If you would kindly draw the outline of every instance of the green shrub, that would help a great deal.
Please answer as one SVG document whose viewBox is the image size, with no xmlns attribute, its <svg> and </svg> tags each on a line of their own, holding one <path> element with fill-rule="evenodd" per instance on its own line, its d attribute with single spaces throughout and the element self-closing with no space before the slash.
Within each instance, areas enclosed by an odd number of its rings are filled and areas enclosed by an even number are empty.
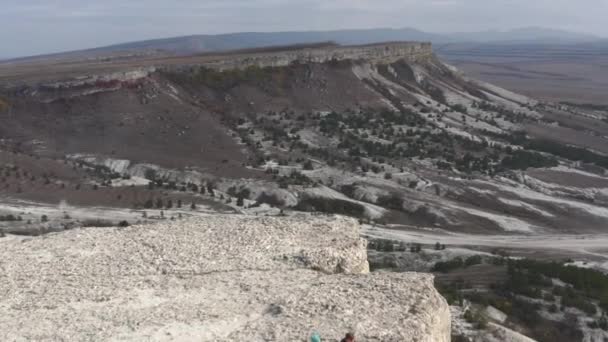
<svg viewBox="0 0 608 342">
<path fill-rule="evenodd" d="M 339 214 L 357 217 L 363 217 L 365 213 L 365 208 L 360 204 L 340 199 L 326 198 L 310 197 L 301 199 L 294 209 L 302 211 L 315 212 L 315 211 L 328 213 Z"/>
<path fill-rule="evenodd" d="M 464 263 L 464 266 L 467 267 L 475 265 L 481 264 L 483 260 L 481 255 L 474 255 L 467 258 Z"/>
<path fill-rule="evenodd" d="M 464 262 L 462 258 L 458 257 L 448 261 L 442 261 L 438 262 L 433 266 L 432 271 L 435 272 L 447 273 L 453 270 L 458 269 L 464 267 Z"/>
</svg>

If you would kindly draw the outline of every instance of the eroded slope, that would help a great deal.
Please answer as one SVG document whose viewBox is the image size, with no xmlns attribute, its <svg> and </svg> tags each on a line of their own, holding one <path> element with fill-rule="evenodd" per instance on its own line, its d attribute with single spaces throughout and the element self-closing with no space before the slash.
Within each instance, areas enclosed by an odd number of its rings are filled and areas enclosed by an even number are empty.
<svg viewBox="0 0 608 342">
<path fill-rule="evenodd" d="M 82 199 L 99 197 L 99 193 L 68 192 L 61 189 L 75 189 L 84 183 L 119 189 L 120 177 L 138 177 L 138 189 L 115 195 L 120 207 L 142 210 L 150 200 L 177 201 L 175 190 L 189 192 L 188 202 L 199 197 L 195 189 L 211 184 L 223 192 L 222 202 L 236 201 L 240 191 L 254 204 L 266 203 L 286 209 L 315 210 L 341 213 L 388 224 L 431 227 L 476 233 L 543 234 L 550 232 L 589 233 L 603 231 L 608 214 L 605 142 L 608 129 L 608 112 L 600 107 L 578 107 L 545 103 L 472 79 L 436 58 L 425 44 L 421 53 L 401 52 L 400 45 L 386 44 L 386 52 L 380 46 L 324 51 L 321 57 L 307 49 L 273 50 L 244 54 L 201 56 L 152 68 L 36 83 L 6 89 L 0 100 L 0 115 L 7 122 L 0 129 L 4 178 L 0 178 L 0 186 L 9 197 L 49 202 L 65 200 L 71 203 L 91 203 Z M 32 171 L 23 161 L 41 156 L 80 170 L 101 169 L 99 173 L 89 179 L 65 179 L 56 174 L 31 177 Z M 48 197 L 39 196 L 42 181 Z M 145 191 L 141 191 L 149 180 L 153 184 Z"/>
</svg>

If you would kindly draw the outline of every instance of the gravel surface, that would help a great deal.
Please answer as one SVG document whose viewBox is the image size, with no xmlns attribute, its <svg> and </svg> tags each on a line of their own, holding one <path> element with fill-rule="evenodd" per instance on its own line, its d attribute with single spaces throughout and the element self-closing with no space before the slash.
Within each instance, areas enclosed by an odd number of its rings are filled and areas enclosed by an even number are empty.
<svg viewBox="0 0 608 342">
<path fill-rule="evenodd" d="M 313 331 L 319 331 L 326 341 L 338 340 L 346 331 L 356 331 L 360 341 L 449 341 L 450 323 L 448 306 L 433 288 L 432 276 L 413 273 L 368 273 L 366 242 L 359 238 L 359 225 L 355 220 L 341 217 L 310 216 L 280 217 L 216 216 L 117 229 L 97 228 L 78 229 L 34 238 L 8 236 L 0 240 L 0 341 L 229 341 L 246 339 L 252 341 L 305 341 Z"/>
</svg>

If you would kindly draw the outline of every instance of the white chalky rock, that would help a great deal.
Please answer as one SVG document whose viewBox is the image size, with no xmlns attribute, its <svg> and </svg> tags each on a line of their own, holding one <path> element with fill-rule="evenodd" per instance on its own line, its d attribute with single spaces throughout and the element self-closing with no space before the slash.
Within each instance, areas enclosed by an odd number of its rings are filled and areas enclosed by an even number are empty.
<svg viewBox="0 0 608 342">
<path fill-rule="evenodd" d="M 217 215 L 188 220 L 112 229 L 104 228 L 77 229 L 35 238 L 6 237 L 0 240 L 0 341 L 306 341 L 313 331 L 318 331 L 326 342 L 337 340 L 347 331 L 354 331 L 360 341 L 450 341 L 450 317 L 447 304 L 434 288 L 432 276 L 413 273 L 369 273 L 366 255 L 366 242 L 359 238 L 359 224 L 354 220 L 341 217 L 258 217 Z"/>
</svg>

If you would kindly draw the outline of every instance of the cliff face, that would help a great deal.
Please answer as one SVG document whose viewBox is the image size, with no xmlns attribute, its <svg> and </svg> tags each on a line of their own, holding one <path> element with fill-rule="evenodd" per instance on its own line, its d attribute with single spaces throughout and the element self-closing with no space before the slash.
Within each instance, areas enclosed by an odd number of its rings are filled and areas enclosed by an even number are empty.
<svg viewBox="0 0 608 342">
<path fill-rule="evenodd" d="M 118 229 L 83 229 L 32 239 L 9 237 L 0 240 L 0 291 L 5 295 L 0 298 L 0 340 L 78 340 L 229 341 L 235 340 L 270 341 L 305 340 L 316 330 L 328 341 L 338 340 L 346 331 L 354 331 L 361 341 L 450 341 L 450 319 L 447 303 L 434 289 L 431 275 L 401 273 L 368 273 L 365 241 L 359 238 L 357 221 L 343 218 L 261 218 L 230 216 L 212 216 L 208 218 Z"/>
<path fill-rule="evenodd" d="M 217 59 L 208 61 L 204 65 L 211 68 L 222 70 L 247 68 L 252 66 L 263 67 L 275 67 L 286 66 L 293 63 L 323 63 L 332 61 L 355 60 L 364 60 L 372 64 L 377 63 L 387 64 L 402 60 L 413 63 L 428 60 L 433 57 L 433 52 L 431 43 L 418 43 L 403 42 L 399 43 L 393 43 L 357 46 L 342 46 L 304 49 L 289 51 L 280 51 L 268 53 L 257 53 L 229 56 L 223 56 Z"/>
<path fill-rule="evenodd" d="M 72 98 L 119 90 L 123 88 L 137 89 L 143 87 L 145 81 L 158 70 L 171 71 L 187 71 L 193 66 L 203 66 L 207 68 L 222 71 L 255 67 L 263 68 L 270 67 L 284 67 L 294 64 L 304 64 L 346 61 L 363 61 L 368 64 L 389 64 L 400 60 L 410 63 L 420 63 L 427 62 L 433 59 L 432 43 L 404 42 L 354 46 L 327 46 L 323 47 L 276 50 L 265 52 L 247 52 L 186 58 L 178 64 L 173 64 L 174 60 L 160 60 L 149 66 L 140 65 L 113 71 L 98 72 L 66 77 L 55 75 L 52 81 L 46 81 L 33 84 L 20 90 L 21 95 L 31 96 L 42 102 L 47 103 L 60 99 Z M 3 82 L 0 76 L 0 84 Z"/>
</svg>

